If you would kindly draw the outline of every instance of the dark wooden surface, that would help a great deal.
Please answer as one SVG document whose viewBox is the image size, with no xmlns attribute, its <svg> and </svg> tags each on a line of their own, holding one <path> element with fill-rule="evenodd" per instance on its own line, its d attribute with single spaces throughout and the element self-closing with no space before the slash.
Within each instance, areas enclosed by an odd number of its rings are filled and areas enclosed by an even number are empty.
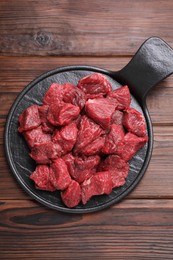
<svg viewBox="0 0 173 260">
<path fill-rule="evenodd" d="M 60 1 L 52 0 L 46 1 L 30 0 L 26 1 L 20 0 L 0 0 L 0 7 L 0 259 L 112 259 L 173 259 L 173 75 L 163 81 L 154 89 L 150 93 L 147 99 L 148 108 L 152 118 L 154 134 L 154 147 L 151 162 L 143 179 L 134 191 L 127 196 L 122 202 L 100 212 L 83 215 L 71 215 L 54 211 L 44 207 L 34 201 L 22 190 L 13 177 L 7 164 L 4 153 L 3 134 L 7 114 L 16 97 L 25 86 L 38 75 L 54 68 L 66 65 L 82 64 L 91 65 L 113 70 L 121 69 L 131 58 L 143 41 L 147 38 L 154 35 L 161 37 L 173 47 L 173 4 L 172 0 L 158 1 L 119 0 L 115 1 L 89 0 L 68 0 Z"/>
</svg>

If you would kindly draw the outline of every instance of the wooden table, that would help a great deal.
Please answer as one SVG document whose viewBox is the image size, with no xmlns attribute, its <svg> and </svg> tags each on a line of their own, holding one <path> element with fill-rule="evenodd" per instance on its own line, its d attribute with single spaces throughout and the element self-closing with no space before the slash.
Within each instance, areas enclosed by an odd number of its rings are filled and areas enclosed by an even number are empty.
<svg viewBox="0 0 173 260">
<path fill-rule="evenodd" d="M 145 39 L 154 35 L 161 37 L 173 47 L 173 0 L 162 1 L 150 0 L 140 1 L 136 0 L 112 1 L 79 0 L 49 1 L 30 0 L 26 1 L 20 0 L 0 0 L 0 7 L 0 212 L 0 259 L 91 259 L 173 259 L 173 75 L 160 83 L 148 96 L 147 103 L 152 118 L 154 133 L 154 146 L 152 158 L 146 174 L 136 189 L 127 196 L 123 201 L 100 212 L 82 215 L 72 215 L 59 212 L 49 209 L 32 200 L 20 187 L 12 175 L 7 164 L 4 153 L 3 135 L 6 118 L 10 108 L 16 97 L 29 82 L 42 73 L 57 67 L 66 65 L 83 64 L 95 66 L 113 70 L 120 70 L 128 62 Z"/>
</svg>

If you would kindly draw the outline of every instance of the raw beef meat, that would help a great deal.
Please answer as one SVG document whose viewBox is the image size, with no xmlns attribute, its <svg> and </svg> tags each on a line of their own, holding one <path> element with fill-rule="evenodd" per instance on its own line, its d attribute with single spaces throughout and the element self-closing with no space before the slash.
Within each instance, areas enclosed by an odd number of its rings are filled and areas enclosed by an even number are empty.
<svg viewBox="0 0 173 260">
<path fill-rule="evenodd" d="M 110 127 L 111 119 L 113 113 L 116 107 L 116 103 L 111 99 L 105 98 L 98 98 L 94 99 L 88 99 L 85 105 L 86 114 L 97 123 L 103 127 L 105 129 L 109 128 Z"/>
<path fill-rule="evenodd" d="M 52 125 L 59 126 L 66 125 L 73 121 L 73 120 L 77 118 L 80 112 L 80 111 L 79 107 L 76 106 L 69 103 L 60 102 L 56 102 L 56 103 L 51 104 L 48 111 L 48 117 L 47 115 L 48 120 Z"/>
<path fill-rule="evenodd" d="M 58 123 L 58 119 L 60 111 L 62 106 L 62 102 L 60 101 L 56 101 L 56 102 L 51 104 L 49 107 L 47 117 L 48 122 L 53 125 L 56 126 L 60 125 Z"/>
<path fill-rule="evenodd" d="M 74 176 L 75 176 L 75 157 L 71 154 L 73 153 L 69 153 L 65 155 L 62 157 L 62 158 L 66 164 L 67 166 L 67 168 L 71 177 Z"/>
<path fill-rule="evenodd" d="M 62 100 L 63 99 L 64 91 L 64 86 L 63 84 L 53 83 L 51 85 L 46 92 L 43 99 L 43 104 L 47 104 L 50 105 L 50 104 L 58 102 Z"/>
<path fill-rule="evenodd" d="M 61 196 L 62 200 L 67 207 L 72 208 L 78 205 L 81 200 L 81 188 L 79 184 L 79 183 L 74 180 L 72 180 L 68 187 L 67 188 L 67 189 L 61 192 Z"/>
<path fill-rule="evenodd" d="M 34 128 L 34 129 L 23 132 L 23 135 L 29 147 L 32 148 L 35 144 L 48 142 L 51 141 L 51 135 L 49 134 L 44 133 L 41 126 L 38 126 L 40 127 Z"/>
<path fill-rule="evenodd" d="M 114 124 L 121 125 L 122 127 L 123 123 L 123 112 L 119 110 L 115 110 L 112 115 L 111 120 L 111 124 Z"/>
<path fill-rule="evenodd" d="M 113 188 L 118 187 L 124 185 L 125 181 L 126 176 L 127 177 L 129 169 L 129 165 L 128 162 L 126 162 L 121 158 L 117 155 L 110 155 L 103 161 L 102 161 L 98 167 L 98 170 L 101 171 L 109 171 L 111 174 L 113 186 Z"/>
<path fill-rule="evenodd" d="M 102 151 L 104 154 L 108 154 L 117 153 L 122 146 L 124 141 L 124 131 L 120 125 L 112 124 L 111 127 L 110 131 L 107 135 L 105 139 L 105 143 L 102 149 Z"/>
<path fill-rule="evenodd" d="M 34 160 L 39 164 L 48 164 L 52 161 L 51 160 L 55 159 L 59 156 L 61 155 L 61 148 L 59 145 L 57 148 L 57 145 L 50 141 L 45 143 L 35 144 L 31 151 L 30 155 L 33 160 Z"/>
<path fill-rule="evenodd" d="M 76 142 L 78 129 L 77 130 L 76 122 L 75 124 L 74 122 L 70 124 L 61 128 L 61 130 L 57 130 L 52 138 L 52 139 L 54 143 L 58 143 L 61 147 L 62 150 L 62 154 L 65 154 L 69 152 L 73 149 L 73 147 Z"/>
<path fill-rule="evenodd" d="M 148 140 L 148 136 L 146 136 L 140 137 L 129 132 L 125 135 L 124 140 L 124 145 L 120 148 L 118 153 L 122 159 L 123 158 L 126 161 L 128 161 L 132 159 L 132 158 L 137 152 L 139 150 L 145 145 Z"/>
<path fill-rule="evenodd" d="M 19 120 L 20 125 L 18 129 L 19 132 L 21 132 L 33 129 L 38 127 L 41 123 L 41 122 L 39 114 L 38 107 L 37 105 L 33 105 L 29 107 L 25 110 L 24 111 L 19 117 L 18 122 Z"/>
<path fill-rule="evenodd" d="M 97 93 L 99 94 L 86 94 L 86 98 L 87 100 L 90 99 L 100 98 L 104 98 L 104 95 L 101 93 Z"/>
<path fill-rule="evenodd" d="M 123 124 L 126 129 L 130 132 L 139 136 L 145 136 L 146 134 L 146 125 L 145 120 L 143 116 L 143 115 L 133 108 L 129 108 L 124 111 Z"/>
<path fill-rule="evenodd" d="M 103 133 L 103 131 L 99 125 L 97 124 L 92 120 L 86 116 L 84 114 L 81 119 L 80 121 L 79 128 L 78 136 L 76 142 L 75 148 L 75 152 L 79 152 L 83 150 L 86 146 L 92 142 L 97 138 Z"/>
<path fill-rule="evenodd" d="M 52 184 L 50 181 L 50 170 L 48 165 L 37 165 L 35 171 L 30 175 L 30 179 L 32 179 L 35 183 L 36 188 L 39 189 L 53 192 L 53 191 L 57 190 L 56 189 Z"/>
<path fill-rule="evenodd" d="M 124 86 L 122 87 L 121 87 L 115 90 L 108 93 L 108 97 L 116 99 L 117 103 L 118 103 L 117 108 L 119 110 L 127 109 L 130 105 L 131 99 L 130 92 L 128 86 Z"/>
<path fill-rule="evenodd" d="M 84 92 L 82 90 L 77 87 L 73 86 L 68 92 L 65 92 L 63 99 L 66 103 L 71 103 L 76 106 L 78 106 L 81 110 L 84 106 L 86 101 L 86 96 Z"/>
<path fill-rule="evenodd" d="M 89 199 L 93 196 L 95 195 L 110 194 L 112 190 L 112 180 L 111 173 L 107 171 L 103 171 L 105 172 L 98 172 L 90 177 L 90 178 L 84 181 L 81 185 L 81 189 L 82 203 L 85 204 L 86 204 Z"/>
<path fill-rule="evenodd" d="M 69 82 L 62 84 L 56 83 L 52 83 L 43 98 L 43 105 L 39 106 L 33 105 L 27 108 L 19 117 L 19 131 L 24 137 L 30 149 L 30 157 L 34 159 L 37 165 L 35 171 L 29 176 L 35 183 L 35 188 L 47 191 L 52 191 L 59 190 L 61 195 L 62 200 L 67 207 L 71 208 L 76 207 L 81 201 L 84 205 L 92 196 L 111 193 L 112 189 L 124 185 L 129 171 L 129 165 L 128 161 L 144 146 L 148 139 L 145 120 L 142 114 L 133 108 L 130 108 L 131 97 L 127 85 L 112 91 L 111 85 L 105 76 L 99 73 L 94 73 L 79 80 L 77 87 Z"/>
<path fill-rule="evenodd" d="M 63 190 L 67 188 L 70 184 L 72 180 L 69 173 L 66 165 L 63 159 L 61 158 L 59 158 L 50 165 L 50 180 L 52 184 L 55 188 L 59 190 Z"/>
<path fill-rule="evenodd" d="M 40 117 L 42 128 L 43 132 L 52 134 L 54 131 L 54 126 L 49 123 L 51 122 L 48 122 L 47 117 L 49 106 L 50 105 L 41 105 L 43 106 L 38 106 L 38 109 Z"/>
<path fill-rule="evenodd" d="M 87 145 L 81 150 L 81 154 L 83 154 L 87 156 L 95 155 L 96 154 L 100 154 L 102 151 L 102 149 L 105 143 L 105 136 L 101 136 L 99 137 Z"/>
<path fill-rule="evenodd" d="M 75 166 L 75 168 L 73 174 L 70 176 L 78 182 L 80 183 L 87 179 L 91 177 L 93 173 L 93 169 L 95 169 L 97 165 L 98 165 L 100 161 L 100 157 L 96 155 L 95 156 L 83 157 L 75 157 L 75 162 L 74 160 Z"/>
<path fill-rule="evenodd" d="M 112 90 L 111 84 L 109 82 L 105 76 L 99 73 L 94 73 L 79 80 L 77 87 L 81 89 L 84 92 L 88 94 L 106 94 Z"/>
</svg>

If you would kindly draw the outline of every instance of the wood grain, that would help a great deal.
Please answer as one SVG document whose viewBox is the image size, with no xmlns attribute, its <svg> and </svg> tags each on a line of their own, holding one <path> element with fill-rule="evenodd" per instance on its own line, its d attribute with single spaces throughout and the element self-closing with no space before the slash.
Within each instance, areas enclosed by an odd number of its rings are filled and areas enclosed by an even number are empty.
<svg viewBox="0 0 173 260">
<path fill-rule="evenodd" d="M 27 259 L 32 255 L 32 259 L 36 259 L 38 255 L 43 259 L 49 258 L 50 259 L 88 259 L 91 257 L 97 259 L 116 259 L 126 259 L 127 257 L 131 259 L 168 259 L 172 259 L 173 250 L 172 247 L 173 238 L 172 217 L 172 210 L 173 204 L 172 200 L 126 200 L 106 210 L 96 213 L 84 215 L 71 215 L 53 211 L 43 207 L 39 207 L 32 201 L 9 201 L 1 201 L 1 213 L 0 217 L 1 227 L 1 234 L 4 238 L 0 242 L 0 252 L 2 259 L 13 259 L 20 257 Z M 164 211 L 160 210 L 164 207 Z"/>
<path fill-rule="evenodd" d="M 145 39 L 154 35 L 164 38 L 169 44 L 173 46 L 172 31 L 173 18 L 172 13 L 173 3 L 171 0 L 163 1 L 149 0 L 144 1 L 128 0 L 121 1 L 101 0 L 96 1 L 90 0 L 87 1 L 83 0 L 63 0 L 58 2 L 54 0 L 46 1 L 37 0 L 37 1 L 30 0 L 26 1 L 20 0 L 12 1 L 0 0 L 0 54 L 5 55 L 83 55 L 131 55 L 135 52 Z"/>
<path fill-rule="evenodd" d="M 157 1 L 118 0 L 114 1 L 108 0 L 63 0 L 59 1 L 53 0 L 25 0 L 0 0 L 0 7 L 0 259 L 4 260 L 15 259 L 79 259 L 86 260 L 90 259 L 147 260 L 154 260 L 173 259 L 173 223 L 172 219 L 173 209 L 173 113 L 173 75 L 166 79 L 150 92 L 147 101 L 148 108 L 152 118 L 154 134 L 154 146 L 152 157 L 148 168 L 141 182 L 122 202 L 100 212 L 83 215 L 61 213 L 46 208 L 30 198 L 22 189 L 15 179 L 6 161 L 4 149 L 4 131 L 5 123 L 9 110 L 15 99 L 28 83 L 41 74 L 57 67 L 72 65 L 91 65 L 114 71 L 120 70 L 127 64 L 145 39 L 154 35 L 162 38 L 173 47 L 172 27 L 173 21 L 172 11 L 173 7 L 173 0 Z"/>
</svg>

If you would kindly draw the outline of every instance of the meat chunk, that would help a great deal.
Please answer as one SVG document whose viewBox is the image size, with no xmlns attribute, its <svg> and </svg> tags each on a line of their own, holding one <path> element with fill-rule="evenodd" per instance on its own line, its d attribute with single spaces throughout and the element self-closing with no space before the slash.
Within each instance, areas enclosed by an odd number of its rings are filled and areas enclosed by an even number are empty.
<svg viewBox="0 0 173 260">
<path fill-rule="evenodd" d="M 79 152 L 89 144 L 97 138 L 103 133 L 103 131 L 100 126 L 86 116 L 85 115 L 81 118 L 79 126 L 79 130 L 76 142 L 75 148 L 75 152 Z"/>
<path fill-rule="evenodd" d="M 48 105 L 61 101 L 63 99 L 64 91 L 64 85 L 62 84 L 56 83 L 52 83 L 46 92 L 43 99 L 43 104 L 47 104 Z"/>
<path fill-rule="evenodd" d="M 112 124 L 111 127 L 110 131 L 106 137 L 105 139 L 105 143 L 102 149 L 102 152 L 106 154 L 118 153 L 119 149 L 121 149 L 122 146 L 124 141 L 124 131 L 120 125 Z"/>
<path fill-rule="evenodd" d="M 78 129 L 77 128 L 76 123 L 72 122 L 72 123 L 66 126 L 62 127 L 60 131 L 58 130 L 57 130 L 52 138 L 52 139 L 54 143 L 58 143 L 61 146 L 62 150 L 62 154 L 65 154 L 71 151 L 73 147 L 76 142 Z"/>
<path fill-rule="evenodd" d="M 133 108 L 129 108 L 124 111 L 123 124 L 126 129 L 130 132 L 139 136 L 145 136 L 146 134 L 146 125 L 145 120 L 142 114 L 135 109 Z"/>
<path fill-rule="evenodd" d="M 123 123 L 123 112 L 119 110 L 115 110 L 112 115 L 111 120 L 111 124 L 114 124 L 121 125 L 122 127 Z"/>
<path fill-rule="evenodd" d="M 31 130 L 38 127 L 41 123 L 40 117 L 39 115 L 38 106 L 36 105 L 32 105 L 23 111 L 21 115 L 19 116 L 18 120 L 20 124 L 20 125 L 18 129 L 19 132 L 25 132 L 23 131 Z"/>
<path fill-rule="evenodd" d="M 83 78 L 79 80 L 77 87 L 81 89 L 82 90 L 87 94 L 106 94 L 112 90 L 111 84 L 109 82 L 105 76 L 99 73 L 94 73 L 90 75 Z"/>
<path fill-rule="evenodd" d="M 71 154 L 73 153 L 69 153 L 65 155 L 62 157 L 62 158 L 66 164 L 67 166 L 67 168 L 71 177 L 74 176 L 75 176 L 75 157 Z"/>
<path fill-rule="evenodd" d="M 52 184 L 55 188 L 59 190 L 63 190 L 67 188 L 70 184 L 72 180 L 69 173 L 66 165 L 63 159 L 62 158 L 58 158 L 57 160 L 53 162 L 50 166 L 50 180 Z"/>
<path fill-rule="evenodd" d="M 67 189 L 61 192 L 61 196 L 62 200 L 67 207 L 72 208 L 78 205 L 81 200 L 81 188 L 79 184 L 79 183 L 74 180 L 72 180 Z"/>
<path fill-rule="evenodd" d="M 75 157 L 75 167 L 74 171 L 72 175 L 72 178 L 76 180 L 76 181 L 80 183 L 87 179 L 91 177 L 93 173 L 93 168 L 95 172 L 96 167 L 99 163 L 100 161 L 100 157 L 97 155 L 93 156 L 85 157 Z"/>
<path fill-rule="evenodd" d="M 43 106 L 39 106 L 38 109 L 40 117 L 42 128 L 43 132 L 52 134 L 54 130 L 54 126 L 50 124 L 51 123 L 47 120 L 48 108 L 49 110 L 49 105 L 41 105 Z"/>
<path fill-rule="evenodd" d="M 80 112 L 80 111 L 79 107 L 76 106 L 69 103 L 60 102 L 56 102 L 56 103 L 51 104 L 49 108 L 48 115 L 47 117 L 49 122 L 53 125 L 58 126 L 58 125 L 61 126 L 66 125 L 73 121 L 73 120 L 77 118 Z"/>
<path fill-rule="evenodd" d="M 112 100 L 107 98 L 98 98 L 94 99 L 90 99 L 86 102 L 85 106 L 86 114 L 97 123 L 102 126 L 102 128 L 106 129 L 110 127 L 111 119 L 113 113 L 116 107 L 116 103 Z"/>
<path fill-rule="evenodd" d="M 129 169 L 129 165 L 128 162 L 126 162 L 121 158 L 117 155 L 109 155 L 106 159 L 99 164 L 98 169 L 100 171 L 109 171 L 111 174 L 113 186 L 113 188 L 121 186 L 125 184 L 125 180 L 128 174 Z"/>
<path fill-rule="evenodd" d="M 100 154 L 105 143 L 105 136 L 101 136 L 99 137 L 89 144 L 84 147 L 81 152 L 83 154 L 87 156 L 96 155 L 96 154 Z"/>
<path fill-rule="evenodd" d="M 104 98 L 104 95 L 101 93 L 97 93 L 99 94 L 86 94 L 86 98 L 87 100 L 90 99 L 100 98 Z"/>
<path fill-rule="evenodd" d="M 77 106 L 73 105 L 69 103 L 65 103 L 62 107 L 59 114 L 58 121 L 59 125 L 66 125 L 73 121 L 73 120 L 77 118 L 80 112 L 80 108 Z"/>
<path fill-rule="evenodd" d="M 50 181 L 50 171 L 49 166 L 45 165 L 37 165 L 35 171 L 30 175 L 30 179 L 32 179 L 35 183 L 36 188 L 39 189 L 53 192 L 53 191 L 57 190 L 56 189 L 52 184 Z"/>
<path fill-rule="evenodd" d="M 115 90 L 108 93 L 108 97 L 113 98 L 117 101 L 118 105 L 117 104 L 117 109 L 120 110 L 126 109 L 130 106 L 131 98 L 130 92 L 128 86 L 125 86 L 121 87 Z"/>
<path fill-rule="evenodd" d="M 72 85 L 72 86 L 69 90 L 65 92 L 63 99 L 66 103 L 71 103 L 76 106 L 78 106 L 81 110 L 84 106 L 86 101 L 86 96 L 84 92 L 80 89 L 79 88 Z"/>
<path fill-rule="evenodd" d="M 60 111 L 62 107 L 62 102 L 58 101 L 57 101 L 54 103 L 50 104 L 48 111 L 47 118 L 48 122 L 53 125 L 56 126 L 60 125 L 59 124 L 58 119 Z"/>
<path fill-rule="evenodd" d="M 84 181 L 81 185 L 81 189 L 82 203 L 84 204 L 88 203 L 87 202 L 92 196 L 106 194 L 110 194 L 112 190 L 112 180 L 111 173 L 107 171 L 103 171 L 105 172 L 98 172 L 95 174 L 91 176 L 92 177 Z"/>
<path fill-rule="evenodd" d="M 30 157 L 34 160 L 39 164 L 48 164 L 52 161 L 51 160 L 55 159 L 59 156 L 61 155 L 61 146 L 57 147 L 57 145 L 50 141 L 45 143 L 35 144 L 35 145 L 31 150 Z"/>
<path fill-rule="evenodd" d="M 129 133 L 126 134 L 124 138 L 124 144 L 118 152 L 119 156 L 125 160 L 126 161 L 127 161 L 131 160 L 134 155 L 145 145 L 148 140 L 148 136 L 146 136 L 140 137 L 129 132 Z"/>
<path fill-rule="evenodd" d="M 22 133 L 29 147 L 32 148 L 35 144 L 48 142 L 51 141 L 51 135 L 49 134 L 44 133 L 41 126 L 38 127 L 31 130 L 26 131 Z"/>
</svg>

